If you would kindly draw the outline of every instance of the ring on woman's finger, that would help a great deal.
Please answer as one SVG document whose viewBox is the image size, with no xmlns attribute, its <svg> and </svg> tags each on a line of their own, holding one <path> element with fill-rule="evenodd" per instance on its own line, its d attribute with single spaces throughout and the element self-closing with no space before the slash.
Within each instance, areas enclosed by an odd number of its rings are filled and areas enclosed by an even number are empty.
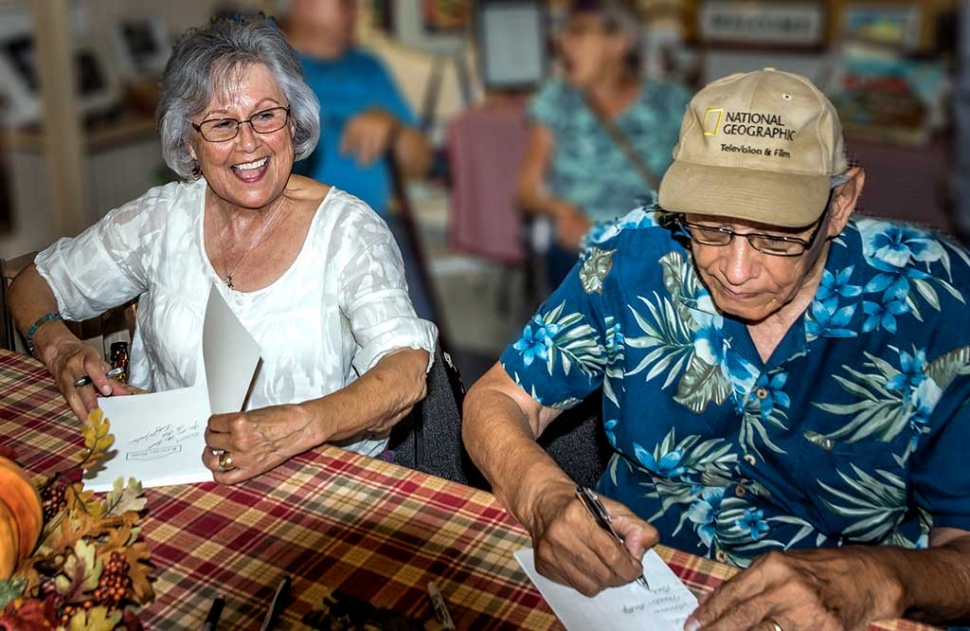
<svg viewBox="0 0 970 631">
<path fill-rule="evenodd" d="M 235 468 L 233 464 L 231 452 L 225 451 L 218 456 L 218 461 L 219 471 L 223 473 L 227 472 Z"/>
<path fill-rule="evenodd" d="M 770 627 L 770 631 L 784 631 L 783 627 L 775 620 L 772 618 L 768 618 L 764 620 Z"/>
</svg>

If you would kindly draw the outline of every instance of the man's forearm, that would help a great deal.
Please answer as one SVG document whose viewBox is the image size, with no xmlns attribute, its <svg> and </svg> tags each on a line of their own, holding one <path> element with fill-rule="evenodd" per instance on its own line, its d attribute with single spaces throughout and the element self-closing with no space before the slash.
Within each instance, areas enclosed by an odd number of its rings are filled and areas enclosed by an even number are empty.
<svg viewBox="0 0 970 631">
<path fill-rule="evenodd" d="M 494 494 L 518 521 L 531 529 L 536 504 L 557 490 L 571 493 L 574 484 L 536 442 L 537 429 L 532 427 L 526 415 L 513 399 L 500 391 L 470 392 L 464 412 L 463 441 L 472 459 L 492 485 Z"/>
<path fill-rule="evenodd" d="M 900 615 L 913 619 L 938 624 L 970 624 L 970 536 L 965 535 L 943 545 L 922 550 L 899 550 L 893 559 L 897 573 L 903 580 L 903 599 Z"/>
</svg>

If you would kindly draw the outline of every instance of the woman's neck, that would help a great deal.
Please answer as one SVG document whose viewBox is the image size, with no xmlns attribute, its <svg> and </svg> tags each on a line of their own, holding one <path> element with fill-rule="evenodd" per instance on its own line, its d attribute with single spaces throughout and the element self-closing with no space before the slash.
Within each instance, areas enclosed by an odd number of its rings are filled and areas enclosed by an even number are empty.
<svg viewBox="0 0 970 631">
<path fill-rule="evenodd" d="M 632 104 L 639 94 L 641 83 L 640 78 L 625 68 L 611 72 L 605 73 L 587 87 L 586 91 L 589 97 L 605 112 L 611 115 L 615 115 L 623 111 Z"/>
</svg>

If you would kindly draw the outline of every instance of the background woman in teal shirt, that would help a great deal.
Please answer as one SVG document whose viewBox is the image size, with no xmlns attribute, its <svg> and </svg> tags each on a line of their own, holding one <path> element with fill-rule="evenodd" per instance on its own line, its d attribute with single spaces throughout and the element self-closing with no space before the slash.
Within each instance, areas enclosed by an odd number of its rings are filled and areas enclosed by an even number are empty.
<svg viewBox="0 0 970 631">
<path fill-rule="evenodd" d="M 530 106 L 532 129 L 518 188 L 518 203 L 527 212 L 550 217 L 555 227 L 555 242 L 546 257 L 548 282 L 554 290 L 576 262 L 581 239 L 595 224 L 605 224 L 625 214 L 641 198 L 653 192 L 638 169 L 611 136 L 590 106 L 595 107 L 627 137 L 643 164 L 658 182 L 669 164 L 689 94 L 683 85 L 645 80 L 641 77 L 640 20 L 633 2 L 602 0 L 574 0 L 558 41 L 562 76 L 547 83 Z"/>
</svg>

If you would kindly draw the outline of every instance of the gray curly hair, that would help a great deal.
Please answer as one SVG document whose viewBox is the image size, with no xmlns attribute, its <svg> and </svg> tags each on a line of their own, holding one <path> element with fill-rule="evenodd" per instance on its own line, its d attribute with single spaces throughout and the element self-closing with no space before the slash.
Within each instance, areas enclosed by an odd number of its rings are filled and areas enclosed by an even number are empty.
<svg viewBox="0 0 970 631">
<path fill-rule="evenodd" d="M 305 83 L 298 57 L 274 22 L 262 16 L 250 19 L 231 18 L 215 20 L 205 27 L 190 29 L 176 42 L 162 78 L 156 118 L 161 138 L 162 152 L 166 164 L 183 179 L 199 178 L 199 166 L 188 150 L 188 139 L 192 131 L 190 117 L 202 112 L 209 104 L 214 92 L 229 88 L 231 84 L 247 66 L 258 63 L 267 67 L 276 79 L 289 103 L 291 120 L 295 123 L 294 152 L 297 161 L 309 156 L 316 147 L 320 133 L 319 101 L 310 87 Z"/>
</svg>

